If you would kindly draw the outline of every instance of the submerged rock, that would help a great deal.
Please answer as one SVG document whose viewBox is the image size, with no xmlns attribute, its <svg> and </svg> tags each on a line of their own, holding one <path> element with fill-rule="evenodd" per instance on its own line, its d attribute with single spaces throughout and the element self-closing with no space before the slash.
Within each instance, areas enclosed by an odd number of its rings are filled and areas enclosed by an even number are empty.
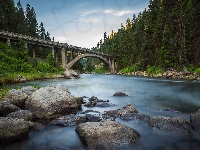
<svg viewBox="0 0 200 150">
<path fill-rule="evenodd" d="M 163 108 L 165 109 L 161 109 L 160 111 L 169 112 L 177 113 L 181 113 L 181 112 L 174 109 L 168 108 Z"/>
<path fill-rule="evenodd" d="M 70 115 L 63 116 L 51 121 L 50 124 L 58 125 L 65 126 L 75 126 L 76 124 L 76 116 L 74 114 L 70 114 Z"/>
<path fill-rule="evenodd" d="M 157 129 L 173 132 L 179 132 L 185 134 L 189 136 L 193 136 L 192 135 L 191 131 L 186 128 L 185 125 L 189 124 L 189 122 L 188 122 L 183 118 L 179 117 L 173 118 L 162 116 L 157 116 L 159 117 L 154 117 L 150 118 L 148 122 L 148 126 L 152 128 Z"/>
<path fill-rule="evenodd" d="M 138 112 L 129 102 L 126 106 L 121 109 L 115 110 L 113 110 L 105 111 L 105 113 L 101 116 L 105 119 L 115 120 L 118 116 L 119 117 L 123 119 L 126 120 L 125 118 L 127 118 L 127 114 L 133 114 L 133 113 L 137 114 Z M 126 119 L 128 120 L 130 119 Z"/>
<path fill-rule="evenodd" d="M 117 92 L 112 96 L 129 96 L 125 94 L 126 93 L 121 92 Z"/>
<path fill-rule="evenodd" d="M 198 131 L 200 131 L 200 109 L 195 113 L 191 113 L 190 116 L 190 121 L 192 128 Z"/>
<path fill-rule="evenodd" d="M 145 114 L 139 113 L 126 113 L 122 115 L 121 114 L 120 119 L 128 121 L 129 120 L 136 120 L 149 121 L 150 118 L 151 117 Z"/>
<path fill-rule="evenodd" d="M 22 139 L 28 136 L 29 129 L 29 125 L 28 122 L 23 119 L 19 119 L 15 118 L 15 119 L 8 117 L 3 117 L 5 118 L 0 117 L 0 144 L 2 144 L 4 145 L 16 140 Z"/>
<path fill-rule="evenodd" d="M 78 106 L 76 100 L 72 97 L 70 93 L 66 87 L 60 84 L 56 85 L 50 85 L 39 89 L 34 92 L 33 93 L 28 99 L 25 104 L 25 108 L 28 110 L 29 110 L 37 117 L 41 119 L 50 120 L 48 119 L 53 119 L 64 114 L 76 113 L 78 110 Z"/>
<path fill-rule="evenodd" d="M 125 145 L 132 144 L 138 139 L 140 135 L 139 134 L 137 131 L 127 126 L 114 121 L 106 121 L 104 122 L 92 122 L 82 123 L 76 127 L 76 131 L 77 131 L 82 141 L 85 142 L 89 149 L 94 150 L 103 150 L 101 149 L 107 150 L 114 149 L 121 146 Z"/>
<path fill-rule="evenodd" d="M 89 107 L 105 107 L 116 106 L 108 101 L 110 100 L 101 100 L 94 96 L 93 95 L 90 99 L 89 97 L 87 104 L 86 102 L 84 106 Z"/>
</svg>

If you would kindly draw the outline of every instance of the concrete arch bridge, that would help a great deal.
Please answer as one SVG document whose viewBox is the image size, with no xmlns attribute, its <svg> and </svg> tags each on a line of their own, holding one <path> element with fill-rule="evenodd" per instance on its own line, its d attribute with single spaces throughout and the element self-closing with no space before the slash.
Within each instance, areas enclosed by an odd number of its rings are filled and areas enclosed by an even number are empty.
<svg viewBox="0 0 200 150">
<path fill-rule="evenodd" d="M 111 57 L 107 56 L 107 57 L 102 54 L 94 54 L 90 53 L 87 53 L 79 55 L 78 56 L 69 62 L 64 66 L 66 69 L 70 69 L 76 62 L 84 58 L 91 57 L 96 58 L 102 61 L 103 63 L 108 65 L 111 73 L 115 73 L 115 62 L 113 57 Z"/>
<path fill-rule="evenodd" d="M 76 46 L 70 45 L 66 43 L 61 43 L 53 41 L 50 41 L 43 39 L 29 36 L 15 33 L 2 30 L 0 30 L 0 41 L 6 42 L 9 45 L 13 43 L 14 42 L 18 41 L 18 39 L 22 39 L 25 43 L 25 47 L 27 48 L 27 45 L 31 45 L 32 49 L 32 57 L 34 58 L 36 57 L 35 53 L 37 53 L 37 47 L 47 47 L 51 49 L 52 49 L 52 53 L 55 57 L 57 62 L 58 62 L 58 52 L 61 52 L 62 66 L 67 69 L 69 69 L 79 60 L 85 57 L 92 57 L 100 59 L 100 60 L 109 65 L 110 71 L 111 73 L 115 73 L 115 65 L 114 58 L 112 55 L 99 52 L 95 51 L 91 49 L 78 47 Z M 83 55 L 79 55 L 75 58 L 72 57 L 74 57 L 73 53 L 77 53 L 76 54 L 80 53 Z M 67 55 L 70 54 L 70 56 Z"/>
</svg>

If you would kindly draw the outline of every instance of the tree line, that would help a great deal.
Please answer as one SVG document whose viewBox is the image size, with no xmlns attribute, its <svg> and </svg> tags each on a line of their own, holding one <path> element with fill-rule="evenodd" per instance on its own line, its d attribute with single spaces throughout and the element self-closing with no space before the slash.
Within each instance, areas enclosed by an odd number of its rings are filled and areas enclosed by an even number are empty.
<svg viewBox="0 0 200 150">
<path fill-rule="evenodd" d="M 126 19 L 126 25 L 121 24 L 121 28 L 116 32 L 112 31 L 111 35 L 107 37 L 107 33 L 104 33 L 104 39 L 99 41 L 95 50 L 106 53 L 109 53 L 115 56 L 118 69 L 122 69 L 129 66 L 132 66 L 132 70 L 146 70 L 150 66 L 160 67 L 161 68 L 166 69 L 171 67 L 175 68 L 192 67 L 190 66 L 200 68 L 200 5 L 200 1 L 196 0 L 150 0 L 148 8 L 141 12 L 137 16 L 134 14 L 132 19 Z"/>
<path fill-rule="evenodd" d="M 32 54 L 32 48 L 29 44 L 27 49 L 25 46 L 25 42 L 20 39 L 17 41 L 13 42 L 9 45 L 8 45 L 0 39 L 0 85 L 4 82 L 5 77 L 10 82 L 9 74 L 10 75 L 17 73 L 27 73 L 31 74 L 38 73 L 54 73 L 63 71 L 63 69 L 56 60 L 49 48 L 38 47 L 36 51 L 36 58 L 31 58 Z M 25 12 L 19 0 L 15 7 L 14 0 L 0 0 L 0 30 L 2 30 L 30 36 L 47 40 L 51 40 L 49 33 L 45 31 L 44 24 L 41 22 L 39 26 L 38 25 L 36 17 L 36 13 L 33 7 L 28 4 L 27 3 Z M 59 59 L 61 56 L 59 53 Z"/>
<path fill-rule="evenodd" d="M 0 0 L 0 30 L 3 30 L 16 33 L 30 36 L 47 40 L 51 40 L 50 35 L 49 33 L 45 31 L 44 25 L 42 21 L 39 25 L 36 17 L 36 13 L 33 7 L 29 6 L 31 5 L 29 4 L 26 5 L 26 9 L 24 10 L 19 0 L 16 6 L 15 5 L 13 0 Z"/>
</svg>

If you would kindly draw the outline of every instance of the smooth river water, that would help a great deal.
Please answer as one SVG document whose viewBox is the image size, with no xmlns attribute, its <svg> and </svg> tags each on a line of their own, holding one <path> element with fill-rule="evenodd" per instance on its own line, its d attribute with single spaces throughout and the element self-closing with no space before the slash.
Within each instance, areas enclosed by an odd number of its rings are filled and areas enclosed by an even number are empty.
<svg viewBox="0 0 200 150">
<path fill-rule="evenodd" d="M 174 80 L 139 77 L 115 75 L 96 75 L 82 74 L 80 79 L 74 79 L 70 80 L 62 79 L 53 79 L 23 83 L 13 85 L 9 85 L 9 87 L 21 87 L 29 85 L 34 85 L 45 86 L 51 84 L 60 84 L 65 85 L 74 96 L 86 96 L 88 97 L 95 96 L 103 100 L 110 100 L 111 103 L 116 104 L 116 106 L 101 108 L 95 107 L 91 109 L 103 112 L 107 110 L 113 110 L 120 109 L 130 103 L 141 113 L 146 114 L 152 117 L 157 116 L 182 117 L 189 121 L 189 114 L 197 111 L 200 107 L 200 83 L 196 83 L 186 80 Z M 137 142 L 131 147 L 125 149 L 148 150 L 200 150 L 200 135 L 194 134 L 194 138 L 190 138 L 183 134 L 163 131 L 154 130 L 150 128 L 143 122 L 138 120 L 130 121 L 125 121 L 118 119 L 116 121 L 120 122 L 138 131 L 141 136 Z M 39 131 L 30 132 L 29 139 L 17 142 L 5 147 L 0 147 L 1 150 L 52 150 L 57 149 L 62 150 L 66 149 L 73 150 L 80 148 L 86 148 L 81 142 L 75 130 L 75 127 L 64 127 L 53 125 L 49 125 Z M 183 112 L 181 113 L 164 112 L 158 111 L 164 108 L 170 108 Z M 129 97 L 113 97 L 112 95 L 118 91 L 126 93 Z M 82 107 L 83 112 L 84 111 L 91 108 Z"/>
</svg>

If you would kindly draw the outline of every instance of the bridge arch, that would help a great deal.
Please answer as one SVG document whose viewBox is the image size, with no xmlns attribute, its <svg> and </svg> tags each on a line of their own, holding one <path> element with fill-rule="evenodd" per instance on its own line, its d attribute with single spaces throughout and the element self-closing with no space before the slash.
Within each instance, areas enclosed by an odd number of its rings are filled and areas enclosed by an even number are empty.
<svg viewBox="0 0 200 150">
<path fill-rule="evenodd" d="M 70 69 L 76 62 L 82 59 L 87 57 L 91 57 L 96 58 L 102 61 L 103 63 L 108 64 L 109 68 L 112 74 L 113 72 L 114 74 L 114 66 L 113 62 L 114 64 L 113 58 L 106 58 L 100 55 L 87 53 L 88 54 L 83 54 L 78 56 L 67 64 L 65 66 L 66 69 Z"/>
</svg>

